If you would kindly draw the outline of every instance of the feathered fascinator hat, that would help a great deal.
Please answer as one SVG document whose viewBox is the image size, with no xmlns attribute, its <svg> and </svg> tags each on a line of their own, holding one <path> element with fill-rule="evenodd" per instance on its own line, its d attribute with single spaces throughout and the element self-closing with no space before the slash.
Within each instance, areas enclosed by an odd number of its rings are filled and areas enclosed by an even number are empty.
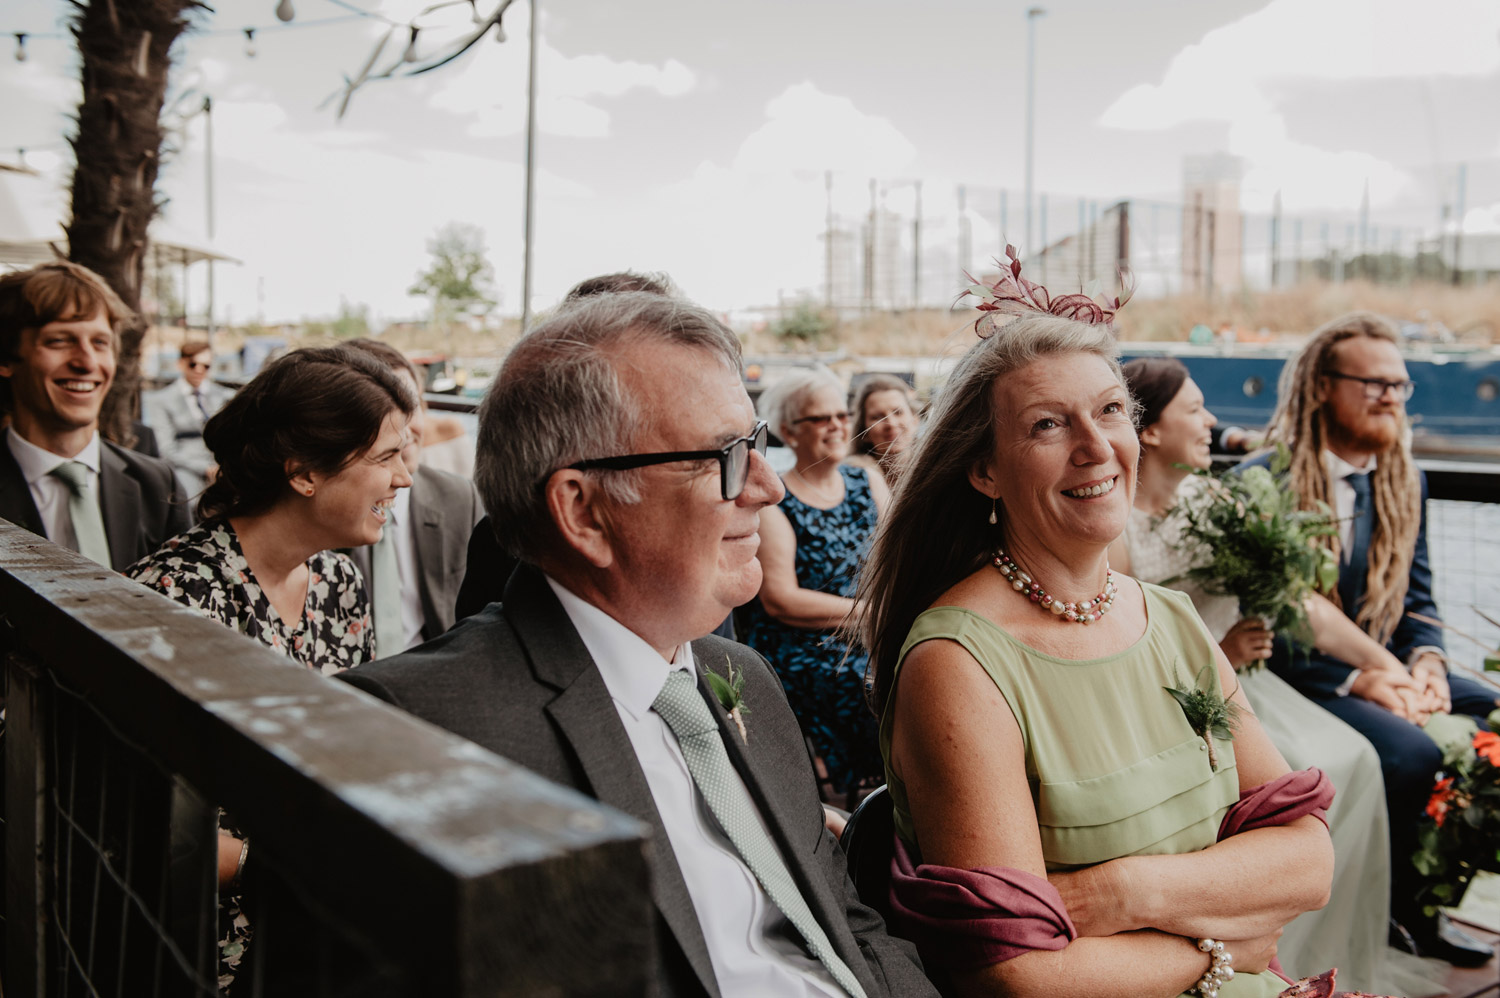
<svg viewBox="0 0 1500 998">
<path fill-rule="evenodd" d="M 987 286 L 965 273 L 970 283 L 959 299 L 969 296 L 979 299 L 978 309 L 982 313 L 975 323 L 976 334 L 982 339 L 992 336 L 998 328 L 997 314 L 1013 316 L 1032 314 L 1050 314 L 1092 324 L 1105 324 L 1113 330 L 1113 319 L 1117 311 L 1129 300 L 1134 290 L 1134 279 L 1128 268 L 1121 268 L 1120 273 L 1123 294 L 1111 300 L 1104 298 L 1097 290 L 1092 294 L 1083 292 L 1053 297 L 1044 287 L 1021 276 L 1022 266 L 1014 246 L 1007 244 L 1006 249 L 1009 266 L 1002 264 L 999 278 Z"/>
</svg>

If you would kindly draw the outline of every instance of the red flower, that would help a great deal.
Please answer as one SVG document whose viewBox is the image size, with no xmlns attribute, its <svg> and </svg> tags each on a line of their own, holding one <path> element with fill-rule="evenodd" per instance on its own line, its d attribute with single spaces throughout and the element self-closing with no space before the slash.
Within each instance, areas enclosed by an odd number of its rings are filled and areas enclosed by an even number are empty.
<svg viewBox="0 0 1500 998">
<path fill-rule="evenodd" d="M 1487 760 L 1492 766 L 1500 767 L 1500 734 L 1488 731 L 1476 733 L 1473 741 L 1473 745 L 1478 755 Z"/>
<path fill-rule="evenodd" d="M 1442 826 L 1449 808 L 1449 803 L 1455 795 L 1452 786 L 1454 781 L 1451 776 L 1437 782 L 1425 810 L 1426 814 L 1433 819 L 1438 826 Z"/>
</svg>

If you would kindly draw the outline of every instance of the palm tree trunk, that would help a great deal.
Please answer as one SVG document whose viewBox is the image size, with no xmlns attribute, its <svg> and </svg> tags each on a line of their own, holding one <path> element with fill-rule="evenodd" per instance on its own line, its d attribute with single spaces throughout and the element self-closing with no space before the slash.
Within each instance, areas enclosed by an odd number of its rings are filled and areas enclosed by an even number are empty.
<svg viewBox="0 0 1500 998">
<path fill-rule="evenodd" d="M 204 5 L 195 0 L 73 0 L 75 14 L 72 29 L 81 55 L 83 100 L 79 107 L 77 135 L 72 139 L 76 162 L 72 186 L 72 219 L 67 228 L 71 259 L 99 273 L 137 315 L 124 326 L 115 382 L 100 418 L 105 437 L 127 444 L 134 442 L 131 423 L 136 413 L 140 380 L 140 348 L 146 325 L 139 313 L 148 227 L 159 205 L 154 189 L 161 154 L 162 130 L 159 120 L 166 92 L 172 45 L 188 26 L 187 12 Z"/>
</svg>

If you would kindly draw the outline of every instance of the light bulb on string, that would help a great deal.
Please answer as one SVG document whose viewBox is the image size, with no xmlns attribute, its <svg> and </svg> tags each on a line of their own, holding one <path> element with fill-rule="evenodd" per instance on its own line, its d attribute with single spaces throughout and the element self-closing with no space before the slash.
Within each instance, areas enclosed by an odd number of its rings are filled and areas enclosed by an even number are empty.
<svg viewBox="0 0 1500 998">
<path fill-rule="evenodd" d="M 254 58 L 256 54 L 255 39 L 255 28 L 248 27 L 243 29 L 246 40 L 245 53 L 246 57 L 250 58 Z"/>
<path fill-rule="evenodd" d="M 407 63 L 414 63 L 418 61 L 417 44 L 417 40 L 421 29 L 415 25 L 410 25 L 410 31 L 409 42 L 403 54 L 402 60 Z"/>
<path fill-rule="evenodd" d="M 15 53 L 15 61 L 24 63 L 27 59 L 27 53 L 25 47 L 25 41 L 27 37 L 27 33 L 23 32 L 16 32 L 14 35 L 17 45 Z"/>
<path fill-rule="evenodd" d="M 480 24 L 482 20 L 477 8 L 477 0 L 468 0 L 471 7 L 471 20 L 473 24 Z"/>
<path fill-rule="evenodd" d="M 497 43 L 505 43 L 508 39 L 501 22 L 496 21 L 494 25 L 494 38 Z"/>
<path fill-rule="evenodd" d="M 295 11 L 291 0 L 280 0 L 275 10 L 276 17 L 283 22 L 289 22 L 293 20 L 295 16 Z"/>
</svg>

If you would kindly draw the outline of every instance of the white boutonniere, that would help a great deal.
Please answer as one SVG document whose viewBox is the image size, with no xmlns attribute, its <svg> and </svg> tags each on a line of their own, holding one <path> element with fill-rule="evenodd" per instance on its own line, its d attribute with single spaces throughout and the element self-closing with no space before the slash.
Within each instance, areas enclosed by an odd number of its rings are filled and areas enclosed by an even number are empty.
<svg viewBox="0 0 1500 998">
<path fill-rule="evenodd" d="M 748 745 L 748 732 L 742 716 L 750 711 L 743 698 L 744 677 L 743 670 L 737 670 L 726 654 L 726 675 L 722 676 L 704 667 L 704 674 L 712 691 L 735 724 L 744 743 Z"/>
</svg>

